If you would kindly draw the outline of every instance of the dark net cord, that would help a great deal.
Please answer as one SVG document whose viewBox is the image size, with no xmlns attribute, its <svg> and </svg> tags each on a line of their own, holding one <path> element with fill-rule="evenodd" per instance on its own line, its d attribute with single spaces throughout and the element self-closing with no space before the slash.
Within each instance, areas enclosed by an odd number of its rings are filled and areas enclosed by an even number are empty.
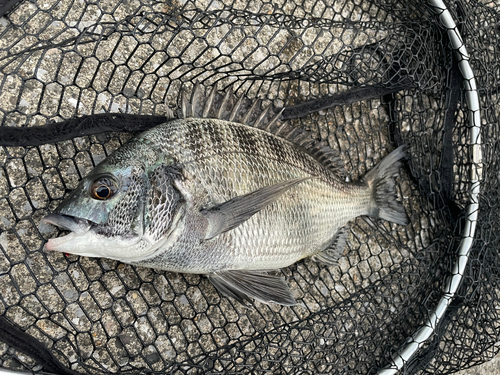
<svg viewBox="0 0 500 375">
<path fill-rule="evenodd" d="M 6 15 L 15 5 L 19 3 L 19 0 L 4 0 L 0 2 L 0 17 L 2 17 Z"/>
<path fill-rule="evenodd" d="M 132 132 L 142 131 L 166 122 L 168 118 L 165 116 L 156 116 L 121 114 L 99 114 L 84 116 L 58 123 L 53 123 L 35 128 L 5 128 L 0 129 L 0 145 L 14 147 L 39 146 L 48 143 L 59 142 L 81 136 L 100 134 L 107 132 L 115 132 L 119 131 Z"/>
<path fill-rule="evenodd" d="M 421 192 L 437 207 L 443 207 L 448 211 L 450 222 L 457 222 L 461 216 L 463 208 L 459 207 L 452 199 L 453 190 L 454 170 L 453 165 L 454 161 L 453 154 L 453 131 L 457 117 L 459 103 L 461 96 L 462 77 L 458 67 L 456 58 L 451 54 L 452 65 L 448 72 L 447 83 L 447 88 L 445 92 L 446 108 L 443 124 L 442 141 L 442 159 L 439 167 L 440 173 L 439 186 L 432 187 L 427 178 L 423 178 L 424 171 L 419 171 L 414 165 L 410 177 L 419 187 Z M 396 104 L 394 93 L 388 93 L 383 95 L 383 101 L 386 103 L 391 120 L 391 131 L 395 144 L 403 144 L 404 142 L 397 123 L 394 105 Z"/>
<path fill-rule="evenodd" d="M 61 122 L 48 124 L 34 128 L 18 128 L 4 127 L 0 128 L 0 146 L 15 147 L 38 146 L 48 143 L 58 142 L 88 135 L 95 135 L 110 132 L 137 132 L 144 131 L 169 120 L 169 116 L 160 116 L 106 113 L 75 118 Z M 376 98 L 412 88 L 412 84 L 385 87 L 375 86 L 370 86 L 351 89 L 333 96 L 313 100 L 308 102 L 286 107 L 282 111 L 276 108 L 275 112 L 281 112 L 280 120 L 287 120 L 300 118 L 319 111 L 339 106 Z"/>
<path fill-rule="evenodd" d="M 56 357 L 41 343 L 15 326 L 3 317 L 0 317 L 0 340 L 19 351 L 31 357 L 47 372 L 59 375 L 80 375 L 80 373 L 67 368 L 58 361 Z"/>
<path fill-rule="evenodd" d="M 80 1 L 19 1 L 0 22 L 0 313 L 4 332 L 14 332 L 11 342 L 0 342 L 0 367 L 29 372 L 97 374 L 107 373 L 142 374 L 375 374 L 385 367 L 435 310 L 454 265 L 467 219 L 466 210 L 471 198 L 470 169 L 473 159 L 470 144 L 470 115 L 463 81 L 447 33 L 426 1 L 221 1 Z M 178 108 L 180 92 L 196 82 L 263 102 L 262 107 L 285 108 L 293 126 L 309 131 L 317 141 L 334 149 L 346 179 L 357 182 L 397 145 L 408 144 L 408 158 L 397 181 L 398 193 L 412 222 L 406 227 L 363 217 L 351 222 L 346 249 L 337 267 L 326 267 L 307 258 L 281 271 L 299 304 L 291 307 L 255 303 L 250 309 L 220 295 L 204 277 L 135 267 L 114 261 L 43 251 L 44 241 L 61 233 L 40 223 L 95 165 L 130 138 L 130 132 L 141 131 L 166 120 L 168 109 Z M 460 289 L 428 342 L 402 367 L 401 374 L 449 374 L 491 359 L 498 351 L 500 285 L 498 260 L 500 211 L 499 45 L 499 1 L 446 2 L 468 51 L 480 95 L 483 169 L 477 226 L 472 249 Z"/>
</svg>

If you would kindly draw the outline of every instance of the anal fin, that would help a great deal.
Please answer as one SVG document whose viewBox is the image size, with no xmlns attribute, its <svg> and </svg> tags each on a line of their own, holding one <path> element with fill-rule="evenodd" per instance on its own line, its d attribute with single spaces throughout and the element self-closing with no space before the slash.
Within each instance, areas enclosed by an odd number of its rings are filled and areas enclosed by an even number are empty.
<svg viewBox="0 0 500 375">
<path fill-rule="evenodd" d="M 312 256 L 312 259 L 316 261 L 321 262 L 329 266 L 334 266 L 338 264 L 338 259 L 342 256 L 347 240 L 349 232 L 349 226 L 347 225 L 337 231 L 330 246 L 324 250 Z"/>
<path fill-rule="evenodd" d="M 209 279 L 216 288 L 223 294 L 235 299 L 244 304 L 253 298 L 264 303 L 274 302 L 283 305 L 291 306 L 297 303 L 293 297 L 290 290 L 283 277 L 272 275 L 265 271 L 245 270 L 230 270 L 226 271 L 218 271 L 208 275 Z"/>
</svg>

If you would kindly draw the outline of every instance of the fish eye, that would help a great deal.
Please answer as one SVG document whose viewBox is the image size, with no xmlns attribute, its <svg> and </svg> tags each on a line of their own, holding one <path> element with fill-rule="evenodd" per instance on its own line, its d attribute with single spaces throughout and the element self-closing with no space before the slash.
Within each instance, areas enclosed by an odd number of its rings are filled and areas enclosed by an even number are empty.
<svg viewBox="0 0 500 375">
<path fill-rule="evenodd" d="M 101 178 L 95 181 L 94 181 L 90 188 L 90 194 L 92 198 L 99 200 L 104 200 L 108 199 L 114 195 L 117 189 L 115 184 L 111 180 L 107 178 Z"/>
</svg>

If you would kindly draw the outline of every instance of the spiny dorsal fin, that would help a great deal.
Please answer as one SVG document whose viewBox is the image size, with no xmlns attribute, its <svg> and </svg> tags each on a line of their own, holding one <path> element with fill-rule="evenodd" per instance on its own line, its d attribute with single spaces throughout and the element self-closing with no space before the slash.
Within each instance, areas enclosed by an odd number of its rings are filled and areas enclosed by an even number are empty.
<svg viewBox="0 0 500 375">
<path fill-rule="evenodd" d="M 244 98 L 245 97 L 241 96 L 236 103 L 233 108 L 229 117 L 228 121 L 236 121 L 236 116 L 239 111 L 240 111 L 241 105 L 243 101 Z"/>
<path fill-rule="evenodd" d="M 183 91 L 181 97 L 179 118 L 186 118 L 192 117 L 203 118 L 215 118 L 228 121 L 235 122 L 266 130 L 272 127 L 279 119 L 282 110 L 274 111 L 270 105 L 262 109 L 262 99 L 249 100 L 244 97 L 235 98 L 232 88 L 227 89 L 225 93 L 219 92 L 216 85 L 206 91 L 197 81 L 194 85 L 190 96 L 186 91 Z"/>
<path fill-rule="evenodd" d="M 303 129 L 295 127 L 288 121 L 280 122 L 280 116 L 286 108 L 274 109 L 271 104 L 262 109 L 262 100 L 258 99 L 250 100 L 243 97 L 236 98 L 231 87 L 223 93 L 219 92 L 216 84 L 210 89 L 206 89 L 196 82 L 190 95 L 184 90 L 181 96 L 180 111 L 179 117 L 184 118 L 192 117 L 205 118 L 214 118 L 248 125 L 268 132 L 290 141 L 301 148 L 319 161 L 324 166 L 341 177 L 344 173 L 340 167 L 340 159 L 331 148 L 313 138 L 309 132 Z"/>
<path fill-rule="evenodd" d="M 209 113 L 213 105 L 214 98 L 217 91 L 217 84 L 215 84 L 212 89 L 209 96 L 208 96 L 206 101 L 204 105 L 203 111 L 201 117 L 206 118 L 209 116 Z"/>
<path fill-rule="evenodd" d="M 224 97 L 216 114 L 216 118 L 223 118 L 224 110 L 226 107 L 230 105 L 231 99 L 233 96 L 233 92 L 232 85 L 226 92 L 225 96 Z"/>
</svg>

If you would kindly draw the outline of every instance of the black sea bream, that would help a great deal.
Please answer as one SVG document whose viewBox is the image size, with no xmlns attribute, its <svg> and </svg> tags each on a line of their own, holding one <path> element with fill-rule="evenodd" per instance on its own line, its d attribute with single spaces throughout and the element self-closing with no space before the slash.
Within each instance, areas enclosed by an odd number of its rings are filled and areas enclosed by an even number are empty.
<svg viewBox="0 0 500 375">
<path fill-rule="evenodd" d="M 404 154 L 404 147 L 397 148 L 365 176 L 362 183 L 345 183 L 333 169 L 329 150 L 296 136 L 296 143 L 277 135 L 283 133 L 284 125 L 275 131 L 277 116 L 253 108 L 242 110 L 241 100 L 234 104 L 231 91 L 223 97 L 214 90 L 206 97 L 197 84 L 191 98 L 182 100 L 182 119 L 175 119 L 142 133 L 115 151 L 95 168 L 44 222 L 72 231 L 68 235 L 48 240 L 47 249 L 86 256 L 111 258 L 128 263 L 177 272 L 205 274 L 219 291 L 242 302 L 251 299 L 288 305 L 296 304 L 292 294 L 284 280 L 271 271 L 286 267 L 303 258 L 311 257 L 333 266 L 342 253 L 347 232 L 344 228 L 349 221 L 361 215 L 377 217 L 400 224 L 407 224 L 407 218 L 402 205 L 397 202 L 393 178 L 398 171 Z"/>
</svg>

